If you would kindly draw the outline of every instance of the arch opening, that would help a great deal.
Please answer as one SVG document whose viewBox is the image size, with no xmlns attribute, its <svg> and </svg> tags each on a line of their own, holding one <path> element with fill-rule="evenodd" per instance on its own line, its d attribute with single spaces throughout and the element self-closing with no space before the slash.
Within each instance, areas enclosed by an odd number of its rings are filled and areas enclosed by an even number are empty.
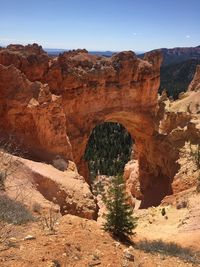
<svg viewBox="0 0 200 267">
<path fill-rule="evenodd" d="M 136 112 L 120 111 L 111 112 L 109 111 L 90 117 L 90 119 L 85 119 L 87 122 L 85 131 L 80 133 L 77 137 L 73 139 L 72 147 L 75 149 L 73 153 L 76 157 L 75 161 L 78 167 L 79 173 L 85 177 L 87 182 L 90 184 L 92 189 L 92 181 L 97 176 L 97 180 L 102 181 L 105 177 L 96 175 L 99 174 L 107 174 L 96 171 L 95 175 L 89 174 L 91 169 L 90 162 L 88 167 L 87 150 L 93 133 L 99 125 L 106 123 L 121 125 L 129 132 L 131 137 L 134 142 L 134 152 L 133 156 L 128 158 L 123 165 L 121 173 L 124 171 L 124 166 L 129 160 L 133 159 L 133 165 L 129 167 L 128 175 L 126 179 L 127 188 L 134 200 L 139 200 L 141 203 L 140 208 L 147 208 L 151 206 L 158 206 L 166 195 L 170 195 L 172 192 L 171 186 L 173 174 L 171 170 L 171 161 L 169 162 L 166 155 L 163 152 L 163 147 L 166 147 L 165 140 L 162 135 L 159 135 L 155 130 L 155 124 L 153 115 L 138 111 Z M 91 163 L 94 163 L 94 160 L 90 159 Z M 107 159 L 106 161 L 107 166 L 109 166 Z"/>
<path fill-rule="evenodd" d="M 105 123 L 98 124 L 93 130 L 88 141 L 85 152 L 84 159 L 88 164 L 90 182 L 92 182 L 95 178 L 98 175 L 115 176 L 113 175 L 123 174 L 125 164 L 133 157 L 133 147 L 134 141 L 130 134 L 122 124 L 114 122 L 103 122 Z"/>
</svg>

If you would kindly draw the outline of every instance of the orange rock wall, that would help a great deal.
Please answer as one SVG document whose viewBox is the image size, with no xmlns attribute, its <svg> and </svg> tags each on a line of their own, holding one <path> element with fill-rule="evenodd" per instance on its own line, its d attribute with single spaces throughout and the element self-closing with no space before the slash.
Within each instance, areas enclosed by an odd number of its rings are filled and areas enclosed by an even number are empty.
<svg viewBox="0 0 200 267">
<path fill-rule="evenodd" d="M 12 133 L 21 138 L 34 156 L 41 160 L 50 161 L 58 154 L 65 158 L 74 160 L 81 174 L 87 175 L 87 168 L 83 160 L 85 149 L 92 130 L 97 124 L 107 121 L 118 122 L 124 125 L 135 141 L 136 147 L 136 155 L 139 165 L 139 177 L 143 206 L 158 205 L 164 196 L 172 192 L 171 185 L 172 179 L 177 170 L 178 166 L 175 161 L 177 157 L 177 151 L 173 151 L 172 146 L 166 139 L 165 135 L 159 132 L 159 128 L 157 116 L 158 108 L 158 100 L 157 93 L 160 82 L 160 72 L 161 56 L 159 52 L 147 53 L 143 60 L 137 58 L 135 54 L 131 51 L 115 54 L 110 58 L 100 57 L 88 54 L 86 50 L 81 50 L 66 52 L 55 58 L 50 58 L 37 44 L 30 46 L 11 46 L 0 50 L 0 114 L 1 118 L 0 125 L 6 134 Z"/>
</svg>

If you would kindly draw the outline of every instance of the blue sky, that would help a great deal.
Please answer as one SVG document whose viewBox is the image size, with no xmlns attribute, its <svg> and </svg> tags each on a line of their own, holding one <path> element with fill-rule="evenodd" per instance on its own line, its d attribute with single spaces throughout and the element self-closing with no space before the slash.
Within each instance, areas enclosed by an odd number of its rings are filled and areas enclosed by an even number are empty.
<svg viewBox="0 0 200 267">
<path fill-rule="evenodd" d="M 5 45 L 11 43 L 20 43 L 24 44 L 36 42 L 47 48 L 85 48 L 89 50 L 111 50 L 115 51 L 126 50 L 145 51 L 162 47 L 191 46 L 195 46 L 200 45 L 200 0 L 96 0 L 0 0 L 1 13 L 0 18 L 0 44 Z"/>
</svg>

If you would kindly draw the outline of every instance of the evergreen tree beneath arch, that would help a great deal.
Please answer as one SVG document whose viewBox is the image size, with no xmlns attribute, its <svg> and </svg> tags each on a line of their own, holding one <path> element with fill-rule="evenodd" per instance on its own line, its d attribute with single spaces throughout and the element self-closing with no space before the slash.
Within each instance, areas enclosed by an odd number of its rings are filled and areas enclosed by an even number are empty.
<svg viewBox="0 0 200 267">
<path fill-rule="evenodd" d="M 128 201 L 128 196 L 127 196 L 125 183 L 123 177 L 120 175 L 112 177 L 111 184 L 108 189 L 106 196 L 104 196 L 104 202 L 106 206 L 107 210 L 105 217 L 104 230 L 107 231 L 120 238 L 124 238 L 128 236 L 133 234 L 133 230 L 137 225 L 137 220 L 133 215 L 133 210 Z"/>
</svg>

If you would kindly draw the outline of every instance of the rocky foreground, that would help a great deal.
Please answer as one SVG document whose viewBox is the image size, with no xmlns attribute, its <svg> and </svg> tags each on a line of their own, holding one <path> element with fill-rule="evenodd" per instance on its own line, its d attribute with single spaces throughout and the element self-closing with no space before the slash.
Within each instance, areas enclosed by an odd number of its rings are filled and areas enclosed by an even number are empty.
<svg viewBox="0 0 200 267">
<path fill-rule="evenodd" d="M 165 206 L 166 216 L 162 216 L 161 211 L 161 207 L 138 211 L 136 214 L 138 217 L 138 226 L 131 245 L 123 244 L 112 238 L 109 234 L 104 232 L 99 224 L 95 221 L 82 218 L 70 215 L 65 215 L 56 219 L 53 233 L 43 226 L 42 221 L 34 222 L 19 226 L 12 226 L 12 233 L 7 241 L 7 247 L 1 245 L 0 258 L 0 265 L 5 267 L 20 266 L 26 267 L 30 266 L 53 267 L 60 266 L 69 267 L 73 266 L 80 267 L 100 266 L 105 267 L 119 267 L 124 266 L 129 267 L 133 266 L 152 267 L 158 266 L 167 267 L 176 266 L 180 267 L 189 266 L 199 266 L 198 258 L 200 233 L 199 229 L 190 227 L 194 227 L 192 210 L 200 201 L 199 197 L 197 202 L 197 198 L 194 193 L 190 193 L 190 196 L 184 198 L 187 202 L 187 207 L 179 209 L 171 206 Z M 161 247 L 156 247 L 150 243 L 154 240 L 162 240 L 162 244 L 166 244 L 173 241 L 179 248 L 181 257 L 176 257 L 162 253 Z M 151 254 L 144 251 L 148 245 L 151 245 Z M 190 253 L 184 251 L 184 248 L 189 249 Z M 146 245 L 140 245 L 145 239 Z M 37 218 L 39 212 L 34 212 Z M 195 216 L 198 222 L 200 217 Z"/>
</svg>

